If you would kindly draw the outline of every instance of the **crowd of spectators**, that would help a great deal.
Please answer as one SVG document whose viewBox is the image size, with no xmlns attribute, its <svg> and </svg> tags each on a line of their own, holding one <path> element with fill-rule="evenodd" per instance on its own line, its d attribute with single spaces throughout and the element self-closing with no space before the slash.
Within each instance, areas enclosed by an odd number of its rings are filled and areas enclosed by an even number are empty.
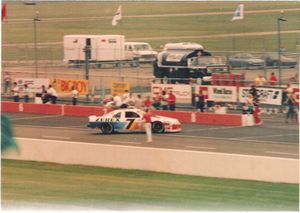
<svg viewBox="0 0 300 213">
<path fill-rule="evenodd" d="M 152 97 L 148 95 L 143 99 L 141 95 L 141 94 L 134 95 L 126 90 L 124 94 L 120 96 L 115 93 L 111 96 L 106 96 L 104 99 L 103 103 L 105 107 L 120 108 L 136 108 L 144 110 L 154 109 L 159 110 L 169 110 L 174 111 L 176 108 L 176 97 L 171 90 L 168 93 L 164 90 L 161 94 L 157 94 Z"/>
</svg>

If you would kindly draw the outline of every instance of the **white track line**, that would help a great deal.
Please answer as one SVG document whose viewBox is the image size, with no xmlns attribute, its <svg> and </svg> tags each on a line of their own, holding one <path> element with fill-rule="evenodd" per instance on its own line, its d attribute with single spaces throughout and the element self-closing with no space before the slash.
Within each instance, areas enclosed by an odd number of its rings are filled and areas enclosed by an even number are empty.
<svg viewBox="0 0 300 213">
<path fill-rule="evenodd" d="M 300 135 L 298 134 L 281 134 L 277 135 L 271 135 L 257 136 L 242 137 L 236 137 L 236 139 L 240 139 L 255 138 L 260 138 L 275 137 L 280 137 L 293 136 Z"/>
<path fill-rule="evenodd" d="M 267 151 L 264 152 L 266 153 L 275 154 L 288 155 L 298 156 L 300 154 L 295 153 L 291 153 L 281 152 Z"/>
<path fill-rule="evenodd" d="M 86 131 L 90 129 L 86 128 L 77 128 L 73 126 L 60 126 L 56 127 L 50 126 L 44 126 L 28 125 L 14 125 L 17 127 L 23 127 L 27 128 L 25 127 L 32 128 L 39 128 L 54 129 L 71 130 L 82 131 Z M 80 127 L 84 127 L 86 126 L 82 126 Z"/>
<path fill-rule="evenodd" d="M 239 138 L 225 138 L 213 137 L 197 136 L 183 135 L 177 134 L 173 134 L 175 135 L 165 135 L 163 136 L 170 137 L 179 137 L 186 138 L 203 139 L 219 140 L 226 141 L 234 141 L 241 142 L 245 141 L 254 142 L 263 142 L 273 144 L 278 144 L 293 145 L 297 145 L 297 143 L 286 142 L 282 141 L 273 141 L 259 140 L 255 140 Z"/>
<path fill-rule="evenodd" d="M 12 120 L 29 120 L 34 119 L 49 118 L 58 117 L 62 117 L 62 115 L 51 115 L 53 116 L 49 115 L 51 116 L 41 116 L 29 117 L 15 118 L 9 119 Z"/>
<path fill-rule="evenodd" d="M 72 138 L 68 137 L 54 136 L 45 136 L 47 135 L 41 137 L 46 138 L 60 139 L 69 140 Z"/>
<path fill-rule="evenodd" d="M 182 130 L 185 132 L 190 132 L 197 131 L 195 132 L 200 131 L 215 130 L 222 129 L 229 129 L 244 128 L 242 127 L 237 126 L 233 127 L 214 127 L 210 128 L 198 129 L 194 129 Z"/>
</svg>

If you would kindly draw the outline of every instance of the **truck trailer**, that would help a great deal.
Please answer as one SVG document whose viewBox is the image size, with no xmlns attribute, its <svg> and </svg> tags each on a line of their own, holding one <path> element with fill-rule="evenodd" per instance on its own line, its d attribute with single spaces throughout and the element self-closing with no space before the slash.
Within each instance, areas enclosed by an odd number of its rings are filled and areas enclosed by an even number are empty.
<svg viewBox="0 0 300 213">
<path fill-rule="evenodd" d="M 85 61 L 85 55 L 84 48 L 88 46 L 90 49 L 90 53 L 87 58 L 92 62 L 102 62 L 111 61 L 126 60 L 125 56 L 124 43 L 125 38 L 121 35 L 64 35 L 64 62 L 69 63 L 81 63 Z"/>
<path fill-rule="evenodd" d="M 90 63 L 94 63 L 99 65 L 107 63 L 112 63 L 119 64 L 128 63 L 137 66 L 139 62 L 150 62 L 152 63 L 158 52 L 152 50 L 150 44 L 143 42 L 125 42 L 125 37 L 122 35 L 64 35 L 64 62 L 70 64 L 81 64 L 85 62 L 86 58 L 86 47 L 89 48 L 87 57 Z"/>
</svg>

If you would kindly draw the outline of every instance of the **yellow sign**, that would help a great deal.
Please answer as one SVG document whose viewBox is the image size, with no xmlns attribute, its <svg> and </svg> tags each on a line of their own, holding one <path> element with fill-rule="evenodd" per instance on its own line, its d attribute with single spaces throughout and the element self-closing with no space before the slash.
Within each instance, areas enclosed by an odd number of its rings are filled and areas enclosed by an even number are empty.
<svg viewBox="0 0 300 213">
<path fill-rule="evenodd" d="M 75 88 L 79 93 L 80 94 L 88 94 L 88 80 L 83 80 L 65 79 L 55 79 L 53 82 L 53 87 L 55 84 L 55 87 L 58 93 L 71 93 L 72 89 L 72 86 L 76 87 Z"/>
<path fill-rule="evenodd" d="M 126 91 L 124 90 L 128 90 L 128 91 L 130 90 L 130 86 L 128 82 L 112 82 L 111 92 L 112 94 L 121 95 Z"/>
</svg>

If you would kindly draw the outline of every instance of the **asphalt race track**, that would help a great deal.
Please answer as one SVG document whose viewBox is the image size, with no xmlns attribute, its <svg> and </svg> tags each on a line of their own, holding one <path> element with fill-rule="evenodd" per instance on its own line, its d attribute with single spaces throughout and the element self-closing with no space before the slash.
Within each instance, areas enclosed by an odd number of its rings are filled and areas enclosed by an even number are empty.
<svg viewBox="0 0 300 213">
<path fill-rule="evenodd" d="M 263 115 L 263 126 L 241 127 L 215 126 L 209 125 L 183 124 L 183 132 L 175 133 L 153 134 L 153 143 L 146 143 L 146 135 L 142 133 L 121 133 L 110 135 L 103 135 L 99 131 L 86 128 L 87 121 L 87 117 L 71 117 L 56 115 L 45 115 L 18 113 L 4 113 L 10 117 L 14 125 L 16 137 L 29 138 L 37 138 L 49 140 L 106 144 L 148 147 L 161 149 L 193 150 L 195 151 L 214 152 L 234 154 L 251 155 L 268 156 L 284 158 L 299 158 L 299 125 L 296 123 L 284 123 L 284 114 L 270 115 Z"/>
</svg>

